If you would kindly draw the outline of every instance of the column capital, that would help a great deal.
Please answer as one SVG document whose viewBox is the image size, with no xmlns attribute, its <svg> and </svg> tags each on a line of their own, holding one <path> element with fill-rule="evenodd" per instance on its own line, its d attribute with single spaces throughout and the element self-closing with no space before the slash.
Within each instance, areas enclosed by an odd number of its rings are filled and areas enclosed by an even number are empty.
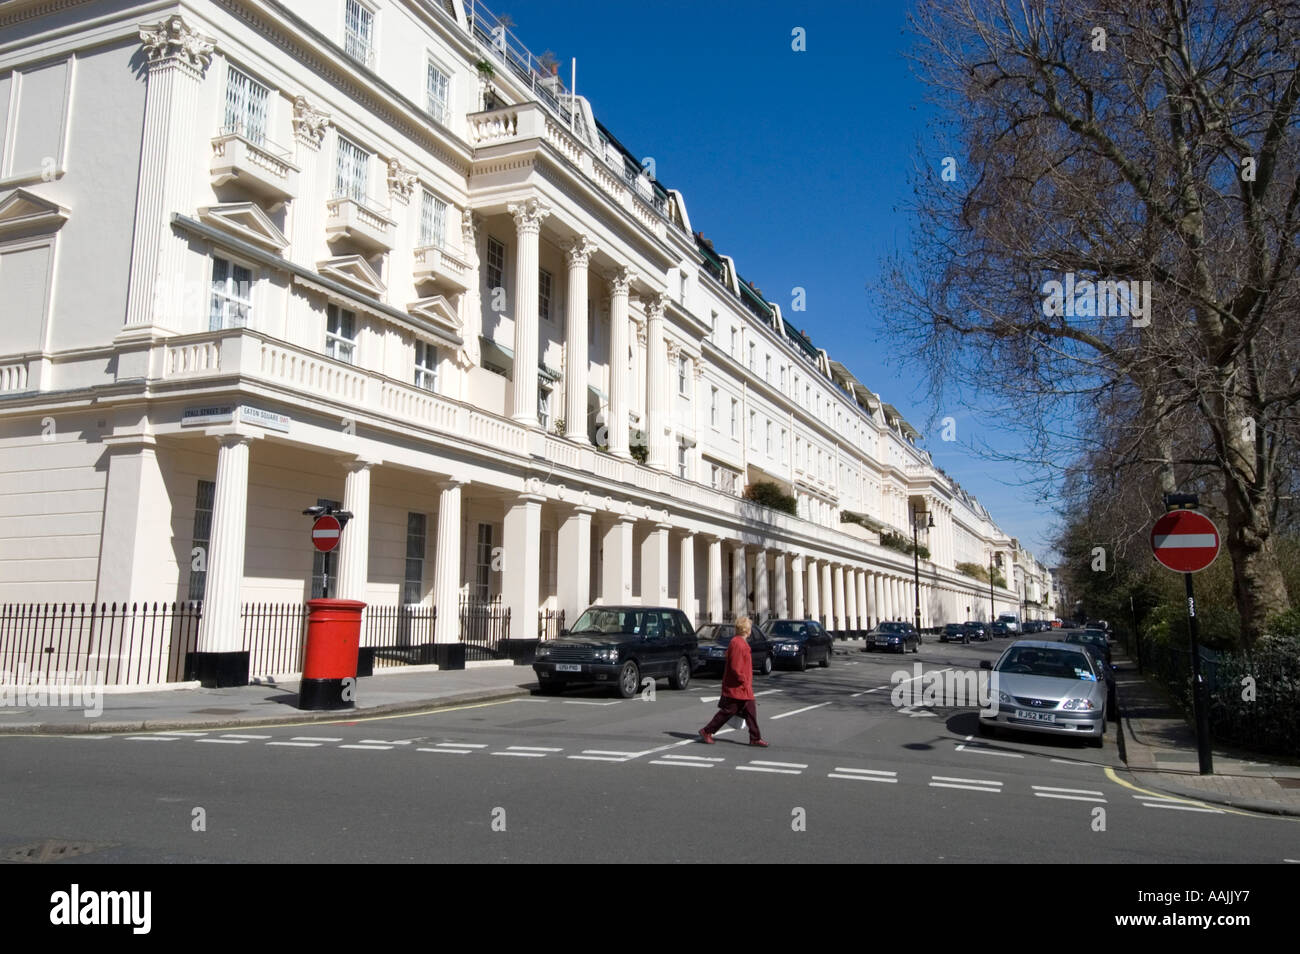
<svg viewBox="0 0 1300 954">
<path fill-rule="evenodd" d="M 200 33 L 188 24 L 180 14 L 173 14 L 153 25 L 139 28 L 139 36 L 151 67 L 174 62 L 188 67 L 197 78 L 201 78 L 210 64 L 216 43 L 215 38 Z"/>
<path fill-rule="evenodd" d="M 666 352 L 669 361 L 673 361 L 682 350 L 680 345 L 672 339 L 665 339 L 665 346 Z"/>
<path fill-rule="evenodd" d="M 628 296 L 632 285 L 639 279 L 637 273 L 627 266 L 618 266 L 612 271 L 604 275 L 605 279 L 609 283 L 611 296 Z"/>
<path fill-rule="evenodd" d="M 663 293 L 654 293 L 642 297 L 642 305 L 648 321 L 662 319 L 665 311 L 668 300 L 668 296 Z"/>
<path fill-rule="evenodd" d="M 520 203 L 510 203 L 507 207 L 507 211 L 513 216 L 518 234 L 539 234 L 542 220 L 550 214 L 551 209 L 536 198 L 530 198 Z"/>
<path fill-rule="evenodd" d="M 292 121 L 295 138 L 300 142 L 317 150 L 322 144 L 326 131 L 332 122 L 329 114 L 312 106 L 304 96 L 299 95 L 294 99 Z"/>
<path fill-rule="evenodd" d="M 390 198 L 405 204 L 409 202 L 416 185 L 418 177 L 414 170 L 405 166 L 398 157 L 392 157 L 387 164 L 387 182 Z"/>
<path fill-rule="evenodd" d="M 435 486 L 441 491 L 460 490 L 470 485 L 471 480 L 452 477 L 440 477 L 435 480 Z"/>
<path fill-rule="evenodd" d="M 591 256 L 600 249 L 586 234 L 580 234 L 565 245 L 566 260 L 569 268 L 587 268 L 590 263 Z"/>
<path fill-rule="evenodd" d="M 355 455 L 344 460 L 343 465 L 349 472 L 357 472 L 370 469 L 383 463 L 382 459 L 359 455 Z"/>
</svg>

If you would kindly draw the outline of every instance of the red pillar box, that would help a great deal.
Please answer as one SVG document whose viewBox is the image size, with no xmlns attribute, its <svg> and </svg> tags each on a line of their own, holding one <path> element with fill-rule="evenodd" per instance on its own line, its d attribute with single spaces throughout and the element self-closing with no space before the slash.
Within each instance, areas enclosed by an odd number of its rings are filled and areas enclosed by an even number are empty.
<svg viewBox="0 0 1300 954">
<path fill-rule="evenodd" d="M 362 612 L 366 604 L 360 601 L 336 599 L 315 599 L 307 602 L 309 614 L 304 663 L 298 708 L 305 710 L 349 709 L 355 706 L 356 677 Z"/>
</svg>

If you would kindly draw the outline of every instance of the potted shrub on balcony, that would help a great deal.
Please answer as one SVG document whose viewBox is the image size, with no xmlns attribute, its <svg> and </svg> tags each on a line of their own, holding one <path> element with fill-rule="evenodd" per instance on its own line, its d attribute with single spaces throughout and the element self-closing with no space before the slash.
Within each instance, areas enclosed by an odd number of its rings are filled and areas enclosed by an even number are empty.
<svg viewBox="0 0 1300 954">
<path fill-rule="evenodd" d="M 788 514 L 797 517 L 797 502 L 795 497 L 785 492 L 778 484 L 768 481 L 759 481 L 747 486 L 743 495 L 745 499 Z"/>
</svg>

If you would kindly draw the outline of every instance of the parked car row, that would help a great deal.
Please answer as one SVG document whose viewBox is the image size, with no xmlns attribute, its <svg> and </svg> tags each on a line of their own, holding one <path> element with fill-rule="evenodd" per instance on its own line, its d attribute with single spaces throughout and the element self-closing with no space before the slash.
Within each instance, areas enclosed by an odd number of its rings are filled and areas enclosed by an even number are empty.
<svg viewBox="0 0 1300 954">
<path fill-rule="evenodd" d="M 921 635 L 914 624 L 900 621 L 882 621 L 866 635 L 864 651 L 878 650 L 905 653 L 910 646 L 912 652 L 918 652 L 921 644 Z"/>
<path fill-rule="evenodd" d="M 570 628 L 563 630 L 558 638 L 538 644 L 533 664 L 541 694 L 553 694 L 575 685 L 611 685 L 622 698 L 630 698 L 646 687 L 646 681 L 667 678 L 672 689 L 685 690 L 696 671 L 721 671 L 725 665 L 726 649 L 735 634 L 735 624 L 704 624 L 697 632 L 683 612 L 673 607 L 597 606 L 587 609 Z M 766 676 L 777 664 L 804 671 L 812 662 L 828 668 L 833 655 L 833 638 L 816 620 L 769 620 L 752 631 L 748 639 L 754 671 Z"/>
</svg>

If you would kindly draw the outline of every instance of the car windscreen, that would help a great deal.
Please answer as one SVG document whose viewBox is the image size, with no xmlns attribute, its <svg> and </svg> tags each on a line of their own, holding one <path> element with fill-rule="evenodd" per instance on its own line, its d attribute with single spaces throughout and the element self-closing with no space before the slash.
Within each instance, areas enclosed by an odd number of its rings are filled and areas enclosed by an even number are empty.
<svg viewBox="0 0 1300 954">
<path fill-rule="evenodd" d="M 959 624 L 947 624 L 945 627 L 945 631 L 950 632 L 962 632 L 965 628 Z"/>
<path fill-rule="evenodd" d="M 1093 681 L 1097 678 L 1086 653 L 1069 650 L 1031 647 L 1012 647 L 997 667 L 998 672 L 1048 677 Z"/>
<path fill-rule="evenodd" d="M 696 630 L 696 635 L 701 642 L 715 641 L 721 643 L 728 643 L 735 636 L 735 627 L 730 625 L 712 624 L 707 624 Z"/>
<path fill-rule="evenodd" d="M 639 635 L 645 633 L 646 619 L 650 615 L 658 616 L 658 614 L 634 609 L 593 609 L 585 611 L 570 630 L 570 635 L 632 634 Z M 657 617 L 654 621 L 654 630 L 658 629 Z"/>
<path fill-rule="evenodd" d="M 766 628 L 765 633 L 768 639 L 801 639 L 807 637 L 807 626 L 801 622 L 789 621 L 772 621 Z"/>
<path fill-rule="evenodd" d="M 886 622 L 879 625 L 879 631 L 883 633 L 896 634 L 901 634 L 907 632 L 912 628 L 907 624 L 896 622 Z"/>
</svg>

